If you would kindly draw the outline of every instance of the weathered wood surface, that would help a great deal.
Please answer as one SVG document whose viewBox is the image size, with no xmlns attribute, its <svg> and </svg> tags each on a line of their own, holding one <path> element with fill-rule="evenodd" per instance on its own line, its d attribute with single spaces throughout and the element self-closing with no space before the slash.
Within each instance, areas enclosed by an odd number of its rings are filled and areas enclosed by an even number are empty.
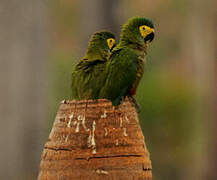
<svg viewBox="0 0 217 180">
<path fill-rule="evenodd" d="M 63 101 L 60 106 L 51 132 L 43 150 L 38 180 L 81 180 L 96 180 L 100 179 L 109 180 L 148 180 L 152 179 L 151 162 L 149 157 L 149 153 L 146 147 L 143 135 L 139 123 L 137 113 L 133 105 L 127 100 L 122 103 L 118 108 L 114 108 L 111 104 L 111 102 L 106 100 L 85 100 L 83 101 Z"/>
</svg>

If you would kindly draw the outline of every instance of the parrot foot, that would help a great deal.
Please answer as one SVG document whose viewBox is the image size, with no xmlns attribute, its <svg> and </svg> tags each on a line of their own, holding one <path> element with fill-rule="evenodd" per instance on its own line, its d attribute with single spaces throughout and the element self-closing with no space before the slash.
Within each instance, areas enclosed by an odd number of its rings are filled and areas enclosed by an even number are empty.
<svg viewBox="0 0 217 180">
<path fill-rule="evenodd" d="M 142 112 L 141 111 L 141 108 L 139 104 L 138 104 L 136 99 L 132 96 L 128 96 L 130 100 L 131 100 L 135 107 L 138 113 Z"/>
</svg>

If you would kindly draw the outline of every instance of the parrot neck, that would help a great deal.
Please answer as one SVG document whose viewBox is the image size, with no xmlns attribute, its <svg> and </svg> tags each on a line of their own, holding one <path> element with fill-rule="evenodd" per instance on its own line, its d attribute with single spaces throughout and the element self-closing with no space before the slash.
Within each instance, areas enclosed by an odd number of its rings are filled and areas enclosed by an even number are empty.
<svg viewBox="0 0 217 180">
<path fill-rule="evenodd" d="M 145 53 L 146 55 L 147 45 L 145 44 L 143 44 L 129 41 L 129 40 L 122 39 L 119 44 L 118 46 L 122 48 L 123 47 L 127 47 L 132 49 L 137 52 L 137 55 L 143 54 Z"/>
<path fill-rule="evenodd" d="M 103 60 L 107 57 L 103 57 L 106 55 L 102 55 L 104 54 L 98 50 L 98 52 L 95 48 L 95 50 L 89 49 L 88 50 L 86 53 L 85 58 L 87 58 L 89 60 L 97 60 L 95 59 L 99 60 Z"/>
<path fill-rule="evenodd" d="M 128 27 L 127 29 L 126 26 L 122 31 L 120 39 L 120 45 L 124 47 L 128 47 L 134 49 L 138 49 L 136 50 L 141 49 L 139 50 L 143 51 L 145 44 L 144 39 L 130 32 L 128 31 L 130 31 Z"/>
</svg>

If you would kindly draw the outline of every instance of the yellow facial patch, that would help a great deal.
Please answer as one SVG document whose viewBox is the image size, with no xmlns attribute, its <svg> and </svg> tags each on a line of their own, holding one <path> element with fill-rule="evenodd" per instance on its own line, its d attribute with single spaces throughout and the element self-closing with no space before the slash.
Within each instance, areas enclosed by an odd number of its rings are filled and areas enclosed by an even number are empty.
<svg viewBox="0 0 217 180">
<path fill-rule="evenodd" d="M 153 32 L 154 34 L 154 29 L 151 28 L 145 25 L 143 25 L 139 27 L 140 32 L 143 38 L 144 38 L 148 35 Z"/>
<path fill-rule="evenodd" d="M 107 43 L 110 50 L 111 49 L 115 43 L 115 39 L 111 38 L 107 39 Z"/>
</svg>

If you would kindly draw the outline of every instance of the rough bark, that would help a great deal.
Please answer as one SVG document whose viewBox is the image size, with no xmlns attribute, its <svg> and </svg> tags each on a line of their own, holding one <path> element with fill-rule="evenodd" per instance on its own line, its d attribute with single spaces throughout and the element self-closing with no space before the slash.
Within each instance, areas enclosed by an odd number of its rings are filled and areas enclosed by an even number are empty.
<svg viewBox="0 0 217 180">
<path fill-rule="evenodd" d="M 130 101 L 126 100 L 117 108 L 113 107 L 110 101 L 104 100 L 85 100 L 83 101 L 63 101 L 61 104 L 48 140 L 45 145 L 42 155 L 38 180 L 52 180 L 83 179 L 87 180 L 90 179 L 113 179 L 118 180 L 122 179 L 127 180 L 141 180 L 152 179 L 152 168 L 148 150 L 147 150 L 142 132 L 140 127 L 136 110 Z"/>
</svg>

